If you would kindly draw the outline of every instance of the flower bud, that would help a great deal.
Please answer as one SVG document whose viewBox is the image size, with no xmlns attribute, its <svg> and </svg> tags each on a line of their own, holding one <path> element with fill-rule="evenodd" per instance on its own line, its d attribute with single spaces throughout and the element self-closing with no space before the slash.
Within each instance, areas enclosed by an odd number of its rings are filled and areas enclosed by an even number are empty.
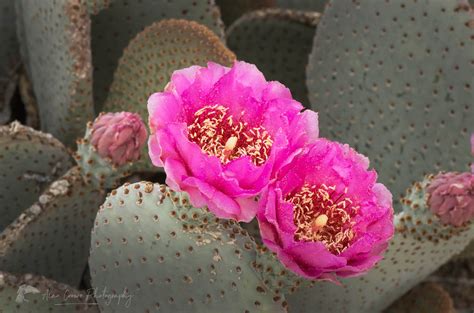
<svg viewBox="0 0 474 313">
<path fill-rule="evenodd" d="M 100 115 L 95 121 L 92 127 L 91 143 L 101 157 L 110 159 L 114 165 L 119 166 L 139 159 L 141 150 L 147 139 L 147 132 L 144 123 L 138 114 L 126 112 L 120 112 L 118 113 L 108 113 Z"/>
</svg>

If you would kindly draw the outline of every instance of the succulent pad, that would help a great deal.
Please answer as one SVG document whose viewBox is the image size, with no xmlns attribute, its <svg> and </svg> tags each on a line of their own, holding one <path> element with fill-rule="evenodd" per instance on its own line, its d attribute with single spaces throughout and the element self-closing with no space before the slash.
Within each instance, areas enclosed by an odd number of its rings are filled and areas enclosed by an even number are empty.
<svg viewBox="0 0 474 313">
<path fill-rule="evenodd" d="M 15 275 L 4 272 L 0 272 L 0 306 L 2 312 L 15 313 L 73 313 L 99 313 L 97 307 L 90 296 L 88 296 L 85 292 L 76 290 L 70 286 L 53 281 L 41 276 L 36 276 L 31 274 Z"/>
<path fill-rule="evenodd" d="M 132 184 L 126 184 L 111 193 L 97 215 L 91 242 L 90 264 L 93 287 L 101 289 L 105 287 L 115 290 L 119 294 L 133 295 L 132 305 L 129 309 L 113 303 L 107 307 L 102 299 L 97 299 L 102 312 L 142 312 L 158 310 L 170 312 L 284 312 L 284 296 L 272 294 L 263 284 L 253 266 L 256 258 L 255 243 L 236 222 L 216 220 L 210 213 L 194 209 L 192 214 L 183 217 L 182 210 L 188 206 L 188 202 L 178 194 L 171 192 L 167 187 L 145 182 Z M 194 227 L 193 220 L 208 221 Z"/>
<path fill-rule="evenodd" d="M 430 172 L 462 170 L 471 162 L 468 148 L 469 136 L 474 118 L 474 108 L 472 104 L 474 83 L 472 79 L 472 56 L 474 49 L 472 11 L 467 1 L 448 0 L 444 1 L 406 1 L 402 0 L 382 1 L 360 0 L 356 1 L 330 1 L 318 26 L 307 71 L 309 95 L 312 108 L 320 112 L 322 136 L 348 143 L 369 157 L 380 174 L 381 181 L 387 185 L 397 199 L 409 185 Z"/>
<path fill-rule="evenodd" d="M 97 112 L 110 110 L 102 108 L 112 82 L 114 72 L 119 63 L 119 59 L 131 40 L 138 34 L 153 23 L 165 19 L 183 19 L 196 21 L 206 26 L 221 38 L 223 37 L 223 27 L 218 8 L 213 1 L 165 0 L 147 0 L 139 1 L 117 0 L 89 0 L 88 2 L 93 4 L 95 15 L 91 17 L 92 24 L 91 35 L 92 58 L 94 69 L 94 95 Z M 142 81 L 140 76 L 144 76 L 143 81 L 154 78 L 153 69 L 146 69 L 143 63 L 134 63 L 144 57 L 149 60 L 147 65 L 156 68 L 173 61 L 167 58 L 157 59 L 140 53 L 134 58 L 135 62 L 129 63 L 129 67 L 135 67 L 132 72 L 134 76 L 128 76 L 121 78 L 129 81 L 138 80 Z M 183 50 L 180 54 L 173 56 L 178 69 L 187 64 L 179 59 L 194 58 L 193 53 L 185 55 Z M 145 44 L 157 49 L 156 42 L 146 42 Z M 143 107 L 149 94 L 139 94 L 146 100 L 140 103 Z M 143 86 L 133 91 L 145 91 Z M 178 42 L 187 39 L 172 38 Z M 168 46 L 158 48 L 168 51 Z M 130 58 L 130 51 L 124 53 Z M 163 55 L 170 57 L 169 51 Z M 159 50 L 153 51 L 160 56 Z M 175 34 L 181 37 L 185 34 Z M 171 35 L 165 35 L 169 40 Z"/>
<path fill-rule="evenodd" d="M 54 1 L 50 0 L 40 1 L 20 0 L 16 2 L 18 22 L 18 32 L 22 56 L 37 99 L 42 130 L 51 134 L 66 144 L 72 146 L 78 136 L 82 133 L 84 125 L 94 116 L 91 85 L 92 73 L 90 47 L 90 22 L 87 12 L 86 7 L 82 5 L 80 0 Z"/>
<path fill-rule="evenodd" d="M 162 91 L 169 80 L 173 71 L 193 65 L 206 65 L 209 60 L 228 66 L 235 60 L 235 55 L 229 51 L 214 33 L 204 26 L 192 21 L 170 19 L 155 23 L 147 27 L 130 42 L 119 62 L 107 100 L 104 106 L 104 110 L 109 112 L 126 111 L 139 113 L 143 119 L 147 120 L 147 110 L 146 103 L 148 98 L 153 92 Z"/>
<path fill-rule="evenodd" d="M 13 122 L 12 124 L 0 127 L 0 213 L 2 217 L 0 220 L 0 232 L 24 210 L 34 203 L 42 192 L 48 185 L 67 171 L 73 165 L 72 160 L 67 150 L 58 140 L 54 139 L 51 135 L 45 134 L 22 125 L 17 122 Z"/>
<path fill-rule="evenodd" d="M 249 13 L 237 20 L 227 31 L 227 41 L 229 46 L 236 54 L 239 59 L 256 64 L 266 76 L 267 80 L 277 80 L 284 84 L 291 90 L 293 97 L 309 107 L 308 92 L 305 84 L 306 78 L 306 68 L 308 59 L 312 46 L 312 42 L 317 24 L 320 18 L 320 14 L 316 12 L 305 12 L 276 9 L 267 9 Z"/>
<path fill-rule="evenodd" d="M 79 286 L 87 261 L 90 238 L 90 233 L 96 213 L 105 196 L 102 191 L 97 189 L 93 186 L 85 183 L 78 168 L 74 167 L 63 176 L 50 185 L 48 189 L 40 196 L 38 201 L 23 213 L 0 234 L 0 268 L 6 271 L 18 273 L 37 273 L 75 287 Z"/>
</svg>

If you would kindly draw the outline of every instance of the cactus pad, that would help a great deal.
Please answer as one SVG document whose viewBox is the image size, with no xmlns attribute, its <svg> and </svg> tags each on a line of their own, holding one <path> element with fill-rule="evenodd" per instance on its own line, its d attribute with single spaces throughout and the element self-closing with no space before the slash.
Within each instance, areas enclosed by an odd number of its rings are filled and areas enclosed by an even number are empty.
<svg viewBox="0 0 474 313">
<path fill-rule="evenodd" d="M 123 292 L 134 296 L 131 308 L 104 305 L 104 301 L 98 299 L 101 312 L 143 312 L 159 310 L 165 312 L 284 312 L 282 305 L 283 297 L 271 294 L 260 280 L 252 265 L 256 257 L 255 244 L 247 234 L 238 224 L 230 221 L 222 221 L 210 218 L 197 226 L 183 222 L 182 209 L 188 205 L 186 201 L 183 207 L 181 203 L 184 198 L 157 184 L 144 182 L 133 184 L 127 184 L 112 192 L 98 213 L 92 235 L 90 262 L 92 285 L 100 290 L 104 287 L 115 290 L 119 295 Z M 209 213 L 195 209 L 194 214 L 188 215 L 189 219 L 200 219 L 207 216 L 212 217 Z"/>
<path fill-rule="evenodd" d="M 155 22 L 166 19 L 180 19 L 193 20 L 208 27 L 221 38 L 223 37 L 223 26 L 218 8 L 213 1 L 165 0 L 143 0 L 139 1 L 119 0 L 88 0 L 96 3 L 95 7 L 99 9 L 97 14 L 91 17 L 92 23 L 91 43 L 92 47 L 94 70 L 94 100 L 97 112 L 110 110 L 102 108 L 113 80 L 113 74 L 124 51 L 132 38 Z M 160 64 L 170 62 L 169 58 L 155 60 L 154 64 L 157 68 Z M 154 73 L 139 66 L 145 73 L 140 74 L 136 68 L 133 72 L 134 74 L 145 75 Z M 145 79 L 155 79 L 147 75 Z M 130 64 L 130 66 L 137 66 L 137 64 Z M 138 77 L 129 77 L 135 80 Z M 159 49 L 167 49 L 165 46 Z M 178 37 L 173 38 L 179 41 Z M 100 9 L 106 6 L 106 9 Z"/>
<path fill-rule="evenodd" d="M 278 9 L 267 9 L 246 14 L 235 22 L 227 31 L 227 39 L 229 47 L 234 51 L 239 59 L 256 64 L 265 75 L 268 80 L 276 80 L 286 85 L 291 91 L 294 97 L 307 107 L 309 106 L 308 93 L 305 83 L 306 79 L 306 67 L 317 23 L 320 17 L 319 13 L 293 11 Z"/>
<path fill-rule="evenodd" d="M 85 184 L 78 168 L 76 166 L 55 182 L 39 197 L 39 201 L 34 204 L 9 225 L 0 236 L 0 268 L 6 271 L 20 273 L 36 273 L 76 287 L 78 286 L 87 263 L 90 238 L 90 233 L 96 213 L 105 196 L 102 192 L 89 185 Z"/>
<path fill-rule="evenodd" d="M 474 44 L 473 14 L 467 1 L 449 0 L 406 1 L 402 0 L 380 1 L 365 0 L 351 1 L 332 1 L 329 4 L 317 30 L 307 72 L 312 108 L 320 112 L 320 125 L 322 136 L 348 143 L 369 157 L 380 175 L 380 179 L 392 192 L 397 199 L 407 186 L 429 173 L 443 171 L 463 171 L 470 162 L 469 138 L 474 118 L 474 108 L 472 104 L 474 85 L 472 72 Z"/>
<path fill-rule="evenodd" d="M 70 146 L 74 145 L 76 138 L 82 135 L 84 125 L 93 117 L 92 86 L 92 73 L 89 37 L 90 29 L 90 20 L 87 14 L 86 7 L 78 0 L 57 1 L 47 0 L 40 1 L 18 0 L 16 5 L 19 22 L 19 32 L 22 56 L 31 79 L 38 104 L 42 130 L 52 134 L 63 142 Z"/>
<path fill-rule="evenodd" d="M 162 91 L 168 82 L 173 71 L 193 65 L 205 65 L 209 60 L 225 65 L 231 65 L 236 56 L 226 48 L 216 35 L 207 28 L 195 22 L 183 20 L 165 20 L 151 25 L 133 39 L 125 50 L 114 75 L 114 79 L 104 110 L 108 112 L 125 111 L 138 113 L 142 116 L 143 120 L 147 120 L 147 108 L 146 104 L 149 96 L 153 93 Z"/>
<path fill-rule="evenodd" d="M 29 274 L 25 274 L 20 276 L 9 274 L 4 272 L 0 272 L 0 306 L 2 312 L 17 313 L 99 313 L 97 307 L 90 296 L 87 296 L 85 292 L 76 290 L 70 286 L 53 281 L 41 276 L 36 276 Z"/>
<path fill-rule="evenodd" d="M 63 174 L 73 165 L 72 160 L 66 148 L 57 140 L 50 135 L 39 132 L 15 122 L 7 126 L 0 126 L 0 232 L 22 212 L 35 202 L 40 194 L 50 183 Z"/>
</svg>

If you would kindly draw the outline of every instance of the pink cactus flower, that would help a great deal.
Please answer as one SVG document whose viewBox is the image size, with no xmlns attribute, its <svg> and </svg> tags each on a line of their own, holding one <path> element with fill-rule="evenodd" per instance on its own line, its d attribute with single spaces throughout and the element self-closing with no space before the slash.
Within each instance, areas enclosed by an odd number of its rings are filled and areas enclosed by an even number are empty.
<svg viewBox="0 0 474 313">
<path fill-rule="evenodd" d="M 455 226 L 461 226 L 474 218 L 474 174 L 470 173 L 441 173 L 436 176 L 427 188 L 428 196 L 428 204 L 432 212 L 437 215 L 444 224 L 449 224 Z"/>
<path fill-rule="evenodd" d="M 110 159 L 114 165 L 119 166 L 138 160 L 140 157 L 140 153 L 147 139 L 147 133 L 146 128 L 142 120 L 138 114 L 126 112 L 112 113 L 101 114 L 93 123 L 92 128 L 91 143 L 96 149 L 99 155 L 104 158 Z"/>
<path fill-rule="evenodd" d="M 167 177 L 167 184 L 173 189 L 187 192 L 193 205 L 198 207 L 207 206 L 217 217 L 249 222 L 256 214 L 257 204 L 254 199 L 269 182 L 280 167 L 291 161 L 304 145 L 316 139 L 318 135 L 318 123 L 317 114 L 311 111 L 302 112 L 303 106 L 292 98 L 290 91 L 279 82 L 267 82 L 261 72 L 253 65 L 243 62 L 235 62 L 231 69 L 214 63 L 208 63 L 207 67 L 194 66 L 174 72 L 169 83 L 163 92 L 153 94 L 148 100 L 149 122 L 152 133 L 149 140 L 149 153 L 154 166 L 164 167 Z"/>
<path fill-rule="evenodd" d="M 382 254 L 394 232 L 393 219 L 392 196 L 383 184 L 376 183 L 377 175 L 374 170 L 368 170 L 369 162 L 367 158 L 359 154 L 348 146 L 324 139 L 320 139 L 308 148 L 306 152 L 296 157 L 293 162 L 280 171 L 280 178 L 263 191 L 257 216 L 263 241 L 269 249 L 276 253 L 283 264 L 293 272 L 309 279 L 325 279 L 334 281 L 336 276 L 345 277 L 356 276 L 368 271 L 382 258 Z"/>
</svg>

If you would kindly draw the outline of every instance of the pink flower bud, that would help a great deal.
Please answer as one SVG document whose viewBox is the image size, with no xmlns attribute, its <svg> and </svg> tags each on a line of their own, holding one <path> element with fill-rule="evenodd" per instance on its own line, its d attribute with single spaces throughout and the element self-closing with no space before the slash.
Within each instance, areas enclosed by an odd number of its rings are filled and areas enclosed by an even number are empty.
<svg viewBox="0 0 474 313">
<path fill-rule="evenodd" d="M 99 155 L 104 158 L 109 158 L 115 166 L 119 166 L 139 159 L 141 150 L 147 139 L 147 132 L 144 123 L 138 114 L 126 112 L 121 112 L 117 113 L 111 113 L 101 114 L 94 122 L 92 126 L 91 144 L 96 148 Z"/>
<path fill-rule="evenodd" d="M 470 173 L 444 173 L 437 175 L 427 189 L 428 195 L 428 204 L 432 212 L 438 216 L 443 223 L 456 226 L 460 226 L 465 223 L 474 218 L 474 175 Z"/>
</svg>

